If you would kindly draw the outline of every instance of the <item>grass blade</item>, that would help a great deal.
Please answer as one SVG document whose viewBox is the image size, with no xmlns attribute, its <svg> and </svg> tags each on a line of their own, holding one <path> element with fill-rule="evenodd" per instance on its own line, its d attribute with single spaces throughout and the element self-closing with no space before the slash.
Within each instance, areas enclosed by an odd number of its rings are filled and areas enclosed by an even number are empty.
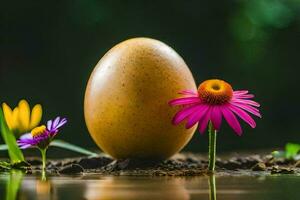
<svg viewBox="0 0 300 200">
<path fill-rule="evenodd" d="M 11 164 L 4 161 L 0 161 L 0 172 L 3 171 L 10 170 L 11 168 Z"/>
<path fill-rule="evenodd" d="M 8 152 L 10 159 L 11 163 L 14 164 L 22 162 L 26 161 L 24 159 L 24 157 L 22 152 L 19 148 L 17 144 L 16 139 L 13 133 L 8 127 L 4 118 L 3 112 L 1 108 L 0 109 L 0 129 L 3 139 L 6 144 L 8 148 Z"/>
<path fill-rule="evenodd" d="M 90 151 L 81 147 L 80 147 L 76 145 L 71 144 L 62 140 L 53 140 L 50 144 L 50 146 L 53 146 L 69 150 L 75 152 L 90 156 L 96 156 L 99 154 Z"/>
</svg>

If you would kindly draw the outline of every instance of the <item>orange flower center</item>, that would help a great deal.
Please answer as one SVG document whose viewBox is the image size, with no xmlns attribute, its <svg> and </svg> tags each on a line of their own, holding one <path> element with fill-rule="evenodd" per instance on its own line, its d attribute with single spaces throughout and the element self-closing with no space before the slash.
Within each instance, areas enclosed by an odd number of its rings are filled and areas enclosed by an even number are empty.
<svg viewBox="0 0 300 200">
<path fill-rule="evenodd" d="M 46 128 L 46 126 L 44 125 L 37 127 L 32 130 L 31 133 L 33 137 L 36 137 L 41 135 L 45 132 Z"/>
<path fill-rule="evenodd" d="M 207 80 L 201 83 L 198 89 L 198 93 L 200 98 L 206 103 L 215 105 L 217 104 L 219 104 L 217 105 L 226 103 L 230 101 L 233 95 L 233 91 L 231 85 L 228 83 L 222 80 L 216 79 L 210 79 L 212 80 Z"/>
</svg>

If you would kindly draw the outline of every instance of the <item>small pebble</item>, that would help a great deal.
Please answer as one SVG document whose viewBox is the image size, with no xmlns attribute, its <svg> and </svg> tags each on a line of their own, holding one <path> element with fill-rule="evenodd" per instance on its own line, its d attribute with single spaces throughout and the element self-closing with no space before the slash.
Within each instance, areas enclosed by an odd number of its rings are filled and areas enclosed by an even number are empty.
<svg viewBox="0 0 300 200">
<path fill-rule="evenodd" d="M 255 171 L 265 171 L 266 170 L 266 166 L 265 163 L 259 162 L 261 163 L 258 163 L 252 167 L 252 170 Z"/>
<path fill-rule="evenodd" d="M 280 167 L 277 165 L 275 166 L 273 166 L 271 170 L 271 174 L 294 174 L 295 172 L 293 169 L 285 167 Z"/>
</svg>

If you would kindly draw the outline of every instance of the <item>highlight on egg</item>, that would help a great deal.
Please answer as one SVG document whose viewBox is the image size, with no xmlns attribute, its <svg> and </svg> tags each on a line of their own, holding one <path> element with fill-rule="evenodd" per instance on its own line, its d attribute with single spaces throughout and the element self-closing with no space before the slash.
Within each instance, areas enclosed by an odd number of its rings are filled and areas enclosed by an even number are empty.
<svg viewBox="0 0 300 200">
<path fill-rule="evenodd" d="M 189 69 L 183 59 L 170 47 L 164 43 L 154 39 L 146 38 L 133 38 L 120 43 L 115 46 L 111 49 L 103 56 L 95 67 L 89 79 L 86 90 L 84 102 L 84 111 L 85 119 L 90 135 L 98 146 L 106 153 L 117 159 L 133 158 L 138 159 L 165 159 L 170 157 L 181 150 L 189 141 L 193 135 L 196 127 L 189 129 L 185 129 L 183 125 L 177 126 L 173 126 L 171 121 L 178 108 L 173 108 L 168 105 L 169 100 L 178 97 L 177 92 L 186 89 L 192 89 L 197 91 L 194 79 Z"/>
</svg>

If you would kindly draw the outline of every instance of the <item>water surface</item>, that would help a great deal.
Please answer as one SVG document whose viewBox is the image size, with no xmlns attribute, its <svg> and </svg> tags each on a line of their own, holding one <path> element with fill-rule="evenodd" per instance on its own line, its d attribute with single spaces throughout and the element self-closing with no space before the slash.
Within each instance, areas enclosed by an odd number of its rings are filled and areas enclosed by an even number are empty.
<svg viewBox="0 0 300 200">
<path fill-rule="evenodd" d="M 255 177 L 251 176 L 237 177 L 238 176 L 184 177 L 180 178 L 166 177 L 137 177 L 115 176 L 104 177 L 97 175 L 69 176 L 49 177 L 47 181 L 41 181 L 39 177 L 24 175 L 18 172 L 10 173 L 0 174 L 0 199 L 19 199 L 23 200 L 48 199 L 61 199 L 65 200 L 70 199 L 74 200 L 78 199 L 97 200 L 111 199 L 150 200 L 158 199 L 171 200 L 206 199 L 233 200 L 237 199 L 248 200 L 278 200 L 295 200 L 300 199 L 300 177 L 291 175 L 269 176 L 259 176 Z"/>
</svg>

